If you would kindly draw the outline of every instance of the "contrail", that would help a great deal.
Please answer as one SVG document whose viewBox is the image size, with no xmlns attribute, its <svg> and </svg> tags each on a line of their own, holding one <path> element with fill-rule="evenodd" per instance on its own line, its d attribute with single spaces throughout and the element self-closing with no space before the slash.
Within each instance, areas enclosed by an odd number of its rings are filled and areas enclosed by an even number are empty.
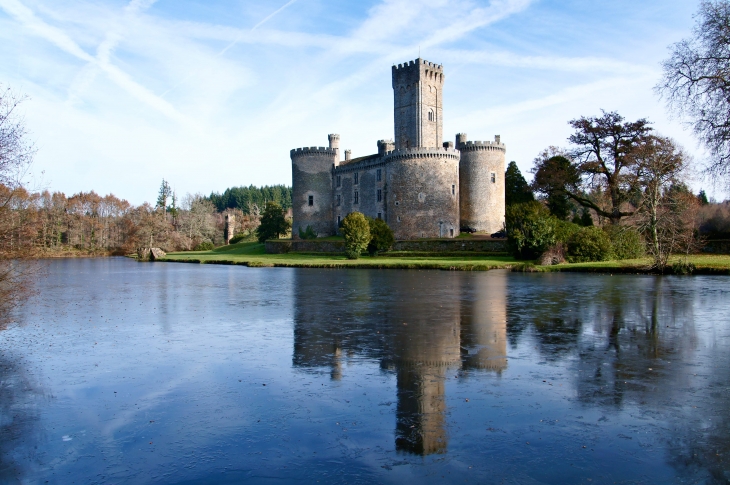
<svg viewBox="0 0 730 485">
<path fill-rule="evenodd" d="M 298 0 L 291 0 L 267 16 L 250 29 L 249 33 L 252 32 Z M 179 82 L 160 95 L 161 98 L 165 96 L 169 93 L 174 90 L 189 79 L 201 71 L 199 70 L 191 73 L 185 77 Z M 227 51 L 234 46 L 240 41 L 244 34 L 242 32 L 238 37 L 220 51 L 213 57 L 216 58 L 222 56 Z"/>
</svg>

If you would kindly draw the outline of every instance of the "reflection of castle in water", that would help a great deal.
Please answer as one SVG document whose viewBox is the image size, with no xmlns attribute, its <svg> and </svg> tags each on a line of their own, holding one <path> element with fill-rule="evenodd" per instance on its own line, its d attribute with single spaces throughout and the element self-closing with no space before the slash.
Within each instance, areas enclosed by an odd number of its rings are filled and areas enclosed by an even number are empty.
<svg viewBox="0 0 730 485">
<path fill-rule="evenodd" d="M 467 371 L 479 369 L 501 372 L 507 367 L 506 350 L 506 296 L 507 274 L 495 271 L 477 275 L 463 273 L 383 272 L 353 271 L 337 273 L 337 286 L 327 286 L 320 272 L 301 272 L 297 273 L 293 363 L 299 367 L 329 367 L 333 380 L 342 378 L 342 354 L 363 356 L 379 360 L 382 368 L 395 371 L 397 378 L 396 449 L 419 454 L 442 453 L 447 447 L 445 387 L 447 378 L 457 370 Z"/>
</svg>

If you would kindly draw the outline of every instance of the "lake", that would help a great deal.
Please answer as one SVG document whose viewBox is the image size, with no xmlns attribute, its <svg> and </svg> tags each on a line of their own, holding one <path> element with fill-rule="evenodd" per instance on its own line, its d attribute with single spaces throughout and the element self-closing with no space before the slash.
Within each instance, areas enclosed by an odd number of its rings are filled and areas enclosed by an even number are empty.
<svg viewBox="0 0 730 485">
<path fill-rule="evenodd" d="M 436 271 L 300 269 L 136 262 L 127 258 L 51 260 L 33 298 L 16 310 L 15 322 L 0 334 L 0 482 L 5 483 L 455 483 L 730 483 L 730 277 L 676 277 Z"/>
</svg>

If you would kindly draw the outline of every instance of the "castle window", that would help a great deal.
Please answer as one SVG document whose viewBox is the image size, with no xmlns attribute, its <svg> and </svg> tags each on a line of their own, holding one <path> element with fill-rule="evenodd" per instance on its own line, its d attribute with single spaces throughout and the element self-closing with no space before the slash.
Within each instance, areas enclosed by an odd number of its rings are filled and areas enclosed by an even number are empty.
<svg viewBox="0 0 730 485">
<path fill-rule="evenodd" d="M 378 212 L 377 215 L 377 219 L 382 219 L 382 213 Z"/>
<path fill-rule="evenodd" d="M 341 227 L 341 215 L 338 215 L 337 218 L 337 223 L 338 227 Z"/>
<path fill-rule="evenodd" d="M 399 201 L 395 201 L 395 205 L 398 206 L 399 205 Z"/>
<path fill-rule="evenodd" d="M 356 191 L 354 193 L 354 204 L 358 204 L 359 202 L 359 193 L 360 192 Z"/>
<path fill-rule="evenodd" d="M 491 181 L 491 183 L 496 183 L 496 173 L 492 172 L 490 175 Z"/>
<path fill-rule="evenodd" d="M 452 195 L 455 195 L 455 185 L 452 185 L 451 189 L 452 193 Z"/>
<path fill-rule="evenodd" d="M 383 190 L 379 189 L 377 191 L 377 201 L 380 202 L 382 201 L 382 191 Z"/>
<path fill-rule="evenodd" d="M 397 222 L 401 222 L 401 218 L 399 215 L 397 218 Z"/>
<path fill-rule="evenodd" d="M 354 183 L 356 186 L 359 182 L 359 176 L 358 172 L 355 172 L 353 176 L 354 178 Z"/>
<path fill-rule="evenodd" d="M 428 115 L 428 120 L 431 121 L 435 121 L 435 116 L 433 110 L 429 110 Z"/>
<path fill-rule="evenodd" d="M 336 180 L 336 187 L 341 187 L 341 175 L 337 175 Z"/>
<path fill-rule="evenodd" d="M 336 197 L 336 205 L 339 206 L 341 205 L 341 196 L 339 193 Z"/>
<path fill-rule="evenodd" d="M 377 169 L 376 172 L 376 179 L 377 181 L 381 181 L 382 179 L 382 169 Z"/>
<path fill-rule="evenodd" d="M 309 195 L 311 196 L 308 196 L 308 204 L 309 206 L 313 206 L 313 199 L 314 199 L 313 195 Z"/>
<path fill-rule="evenodd" d="M 453 237 L 454 235 L 454 229 L 452 229 L 454 228 L 450 229 L 450 237 Z"/>
</svg>

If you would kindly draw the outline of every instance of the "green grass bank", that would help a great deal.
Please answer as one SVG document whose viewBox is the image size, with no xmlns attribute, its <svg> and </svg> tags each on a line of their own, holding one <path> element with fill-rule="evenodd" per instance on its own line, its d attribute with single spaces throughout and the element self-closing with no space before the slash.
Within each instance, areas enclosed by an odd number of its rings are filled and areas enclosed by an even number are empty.
<svg viewBox="0 0 730 485">
<path fill-rule="evenodd" d="M 189 263 L 242 265 L 252 267 L 297 267 L 320 268 L 363 268 L 386 269 L 429 269 L 479 271 L 494 269 L 511 269 L 515 271 L 542 272 L 558 272 L 563 271 L 609 273 L 649 273 L 650 260 L 646 258 L 630 260 L 583 263 L 569 263 L 551 266 L 539 266 L 530 262 L 518 261 L 509 256 L 463 252 L 459 253 L 400 252 L 388 253 L 374 258 L 364 256 L 356 260 L 349 260 L 342 254 L 306 253 L 266 254 L 264 244 L 245 242 L 217 248 L 211 251 L 169 253 L 162 261 Z M 689 257 L 689 261 L 695 266 L 694 274 L 719 274 L 730 275 L 730 255 L 694 255 Z"/>
</svg>

